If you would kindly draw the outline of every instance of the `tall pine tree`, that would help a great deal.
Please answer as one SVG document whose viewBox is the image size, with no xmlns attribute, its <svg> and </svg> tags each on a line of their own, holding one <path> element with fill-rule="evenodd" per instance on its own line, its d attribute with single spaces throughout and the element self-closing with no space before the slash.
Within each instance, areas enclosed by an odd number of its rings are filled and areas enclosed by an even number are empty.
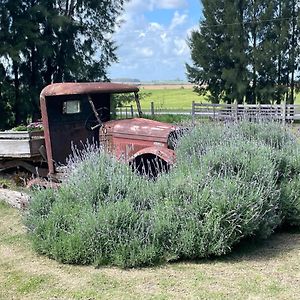
<svg viewBox="0 0 300 300">
<path fill-rule="evenodd" d="M 29 118 L 37 119 L 39 115 L 39 93 L 44 86 L 53 82 L 107 80 L 106 71 L 108 66 L 117 60 L 115 53 L 116 48 L 112 37 L 117 25 L 117 17 L 121 14 L 125 0 L 108 1 L 86 0 L 0 0 L 0 66 L 6 70 L 6 76 L 0 77 L 0 110 L 2 105 L 8 113 L 10 105 L 14 114 L 13 118 L 15 124 L 26 123 Z M 9 96 L 9 105 L 3 104 L 5 100 Z M 7 91 L 13 89 L 13 96 Z"/>
<path fill-rule="evenodd" d="M 271 103 L 275 102 L 279 103 L 283 100 L 293 103 L 295 95 L 295 86 L 297 70 L 299 65 L 299 1 L 293 0 L 273 0 L 269 1 L 257 0 L 230 0 L 212 1 L 202 1 L 204 18 L 200 23 L 200 28 L 192 33 L 189 43 L 193 65 L 187 65 L 187 74 L 190 81 L 197 85 L 196 90 L 202 94 L 208 94 L 213 102 L 226 101 L 224 102 Z"/>
</svg>

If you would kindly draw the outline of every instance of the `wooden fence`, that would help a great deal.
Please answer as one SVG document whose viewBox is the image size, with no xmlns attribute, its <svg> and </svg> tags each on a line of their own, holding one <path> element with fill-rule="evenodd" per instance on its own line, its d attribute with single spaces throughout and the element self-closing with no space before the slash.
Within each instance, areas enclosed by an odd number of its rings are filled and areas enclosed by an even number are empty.
<svg viewBox="0 0 300 300">
<path fill-rule="evenodd" d="M 300 105 L 289 105 L 284 104 L 280 105 L 269 105 L 265 104 L 251 105 L 229 104 L 207 104 L 197 103 L 193 101 L 192 104 L 192 119 L 194 123 L 196 117 L 207 118 L 215 120 L 232 121 L 236 121 L 244 119 L 252 121 L 257 120 L 266 120 L 279 121 L 284 123 L 288 121 L 300 120 Z"/>
<path fill-rule="evenodd" d="M 130 106 L 120 106 L 116 108 L 116 114 L 121 118 L 132 118 L 137 114 L 138 114 L 136 110 L 135 112 L 133 105 L 128 105 Z"/>
<path fill-rule="evenodd" d="M 156 108 L 152 101 L 150 108 L 142 111 L 145 113 L 152 116 L 160 114 L 175 114 L 190 115 L 194 123 L 196 118 L 203 118 L 219 121 L 229 121 L 248 120 L 252 121 L 263 120 L 277 121 L 285 123 L 286 122 L 290 122 L 296 120 L 300 120 L 300 105 L 292 105 L 288 104 L 274 105 L 261 104 L 255 105 L 227 104 L 219 104 L 197 103 L 193 100 L 191 109 L 168 109 Z M 117 115 L 122 118 L 131 118 L 137 116 L 137 112 L 131 104 L 130 106 L 117 107 Z"/>
<path fill-rule="evenodd" d="M 181 109 L 183 108 L 164 108 L 156 107 L 152 101 L 149 108 L 143 108 L 142 110 L 143 114 L 152 116 L 159 115 L 174 114 L 187 115 L 191 115 L 191 108 Z M 134 105 L 130 105 L 128 106 L 121 106 L 116 108 L 116 113 L 118 117 L 123 118 L 132 118 L 139 115 Z"/>
</svg>

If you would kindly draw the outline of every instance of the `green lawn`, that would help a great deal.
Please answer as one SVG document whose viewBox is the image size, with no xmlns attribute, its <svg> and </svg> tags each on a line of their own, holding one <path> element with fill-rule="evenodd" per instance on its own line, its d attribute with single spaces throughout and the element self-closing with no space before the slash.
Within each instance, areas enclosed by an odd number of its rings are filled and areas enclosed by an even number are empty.
<svg viewBox="0 0 300 300">
<path fill-rule="evenodd" d="M 300 267 L 300 233 L 285 232 L 275 234 L 267 241 L 258 243 L 248 242 L 228 256 L 207 260 L 172 263 L 165 265 L 151 268 L 123 270 L 109 267 L 96 269 L 89 266 L 62 265 L 57 262 L 36 254 L 32 250 L 28 238 L 22 225 L 20 212 L 9 207 L 0 200 L 0 299 L 127 299 L 290 299 L 299 299 L 300 289 L 299 281 Z"/>
<path fill-rule="evenodd" d="M 167 89 L 161 88 L 163 89 L 141 89 L 140 93 L 141 95 L 141 103 L 143 111 L 150 110 L 151 102 L 154 102 L 155 108 L 162 109 L 167 109 L 174 110 L 178 109 L 191 110 L 192 101 L 203 103 L 207 103 L 207 97 L 203 96 L 199 96 L 198 94 L 194 92 L 192 88 L 181 88 Z M 300 104 L 300 92 L 296 96 L 295 104 Z"/>
<path fill-rule="evenodd" d="M 296 97 L 295 104 L 300 104 L 300 93 L 296 94 Z"/>
<path fill-rule="evenodd" d="M 162 109 L 186 109 L 191 110 L 192 101 L 199 102 L 207 102 L 204 96 L 200 96 L 191 89 L 189 88 L 182 89 L 181 87 L 176 89 L 165 89 L 141 90 L 141 105 L 144 110 L 150 110 L 151 102 L 154 102 L 155 108 Z"/>
</svg>

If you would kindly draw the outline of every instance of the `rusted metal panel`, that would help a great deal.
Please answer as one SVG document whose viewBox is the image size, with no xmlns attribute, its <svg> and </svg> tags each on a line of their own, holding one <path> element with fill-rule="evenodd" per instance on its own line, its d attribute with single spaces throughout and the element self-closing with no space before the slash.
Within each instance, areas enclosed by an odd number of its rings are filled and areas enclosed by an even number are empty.
<svg viewBox="0 0 300 300">
<path fill-rule="evenodd" d="M 54 173 L 54 164 L 52 156 L 51 140 L 50 137 L 49 123 L 47 111 L 47 105 L 45 96 L 41 94 L 40 99 L 40 103 L 42 119 L 43 126 L 44 130 L 45 144 L 46 147 L 47 161 L 50 175 Z"/>
<path fill-rule="evenodd" d="M 119 134 L 131 136 L 130 135 L 137 137 L 136 138 L 140 137 L 142 139 L 149 137 L 152 139 L 158 138 L 161 139 L 167 139 L 170 132 L 180 128 L 171 124 L 170 124 L 152 120 L 141 118 L 136 118 L 132 119 L 128 119 L 106 122 L 105 126 L 108 132 L 118 135 Z"/>
<path fill-rule="evenodd" d="M 46 97 L 47 105 L 47 110 L 49 133 L 49 138 L 51 143 L 52 161 L 54 161 L 58 164 L 65 164 L 68 157 L 72 152 L 73 147 L 80 149 L 83 147 L 83 143 L 93 143 L 94 140 L 98 139 L 96 131 L 88 131 L 85 127 L 85 122 L 89 116 L 93 113 L 89 104 L 87 97 L 84 95 L 77 95 L 75 97 L 67 95 L 65 96 Z M 81 104 L 81 112 L 74 114 L 63 114 L 63 102 L 78 98 Z M 105 94 L 103 94 L 104 99 L 101 101 L 109 106 L 109 97 Z"/>
<path fill-rule="evenodd" d="M 137 153 L 146 154 L 148 151 L 143 149 L 154 150 L 151 154 L 156 155 L 157 149 L 164 149 L 168 150 L 168 138 L 171 132 L 179 129 L 179 127 L 166 123 L 140 118 L 133 118 L 135 119 L 121 120 L 115 120 L 105 123 L 102 128 L 100 134 L 100 141 L 103 140 L 104 133 L 110 137 L 110 147 L 111 151 L 118 159 L 127 161 Z M 173 159 L 171 158 L 166 159 L 164 154 L 163 159 L 170 164 Z M 169 155 L 173 156 L 173 152 L 166 151 Z"/>
<path fill-rule="evenodd" d="M 89 101 L 93 101 L 94 111 L 106 107 L 106 113 L 103 117 L 106 121 L 110 121 L 110 106 L 111 94 L 116 93 L 128 93 L 132 92 L 137 93 L 139 89 L 135 86 L 121 84 L 92 82 L 94 83 L 60 83 L 52 84 L 44 88 L 40 96 L 41 110 L 45 136 L 45 140 L 49 170 L 50 174 L 56 173 L 54 163 L 65 164 L 67 157 L 72 153 L 72 147 L 81 148 L 85 142 L 94 143 L 99 143 L 99 130 L 89 131 L 86 127 L 86 122 L 93 112 L 92 108 Z M 78 114 L 62 115 L 64 101 L 80 101 L 82 110 Z"/>
<path fill-rule="evenodd" d="M 107 93 L 111 94 L 116 93 L 128 93 L 132 92 L 137 93 L 139 90 L 137 86 L 124 84 L 100 82 L 76 83 L 56 83 L 49 85 L 43 89 L 41 93 L 41 97 L 51 96 L 68 95 L 92 94 Z"/>
<path fill-rule="evenodd" d="M 176 160 L 176 156 L 174 151 L 173 150 L 161 147 L 154 146 L 152 147 L 148 147 L 141 150 L 137 152 L 128 159 L 128 162 L 133 162 L 137 157 L 142 156 L 146 154 L 152 154 L 160 158 L 166 162 L 167 162 L 168 165 L 172 165 L 174 164 Z"/>
</svg>

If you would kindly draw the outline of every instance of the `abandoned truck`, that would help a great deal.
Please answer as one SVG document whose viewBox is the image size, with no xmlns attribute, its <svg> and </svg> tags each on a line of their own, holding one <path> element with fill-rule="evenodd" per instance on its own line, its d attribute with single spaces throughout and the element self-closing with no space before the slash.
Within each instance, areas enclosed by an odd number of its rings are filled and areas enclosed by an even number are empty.
<svg viewBox="0 0 300 300">
<path fill-rule="evenodd" d="M 49 176 L 54 179 L 59 177 L 61 166 L 65 164 L 72 151 L 73 147 L 81 149 L 85 143 L 95 143 L 107 151 L 111 152 L 117 159 L 127 162 L 139 172 L 144 172 L 154 174 L 158 171 L 167 170 L 175 162 L 174 141 L 181 129 L 176 126 L 143 118 L 138 94 L 139 90 L 136 86 L 113 83 L 104 83 L 95 82 L 91 83 L 55 83 L 44 88 L 40 95 L 40 100 L 43 128 L 43 132 L 37 133 L 32 132 L 18 133 L 9 131 L 0 133 L 0 170 L 18 167 L 23 168 L 36 175 L 43 176 Z M 112 119 L 112 105 L 113 94 L 131 93 L 134 97 L 137 109 L 137 116 L 127 119 Z"/>
</svg>

